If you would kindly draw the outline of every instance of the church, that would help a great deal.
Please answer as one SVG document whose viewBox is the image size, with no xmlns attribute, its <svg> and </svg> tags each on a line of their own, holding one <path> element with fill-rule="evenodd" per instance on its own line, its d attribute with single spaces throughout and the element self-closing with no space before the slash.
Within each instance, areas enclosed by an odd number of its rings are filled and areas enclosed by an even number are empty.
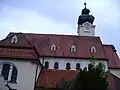
<svg viewBox="0 0 120 90">
<path fill-rule="evenodd" d="M 78 24 L 77 31 L 78 35 L 71 35 L 49 34 L 42 34 L 26 33 L 22 33 L 10 32 L 4 39 L 0 41 L 0 88 L 5 88 L 2 90 L 40 90 L 44 87 L 48 89 L 58 89 L 60 85 L 60 81 L 63 79 L 66 80 L 70 80 L 75 77 L 81 67 L 82 70 L 84 67 L 88 67 L 88 65 L 90 62 L 89 58 L 93 57 L 96 58 L 95 63 L 103 62 L 105 66 L 105 69 L 109 71 L 110 73 L 109 78 L 108 76 L 109 84 L 109 90 L 120 90 L 120 60 L 117 54 L 117 50 L 115 49 L 114 45 L 110 45 L 102 43 L 101 38 L 95 35 L 95 31 L 96 25 L 93 24 L 95 18 L 94 16 L 89 14 L 90 10 L 86 8 L 86 4 L 85 2 L 85 6 L 82 10 L 81 14 L 78 18 Z"/>
</svg>

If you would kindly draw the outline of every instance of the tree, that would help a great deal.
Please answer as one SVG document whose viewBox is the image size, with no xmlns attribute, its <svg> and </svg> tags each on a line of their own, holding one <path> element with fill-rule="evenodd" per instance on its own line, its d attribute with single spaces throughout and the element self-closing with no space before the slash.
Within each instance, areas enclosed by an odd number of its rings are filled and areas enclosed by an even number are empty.
<svg viewBox="0 0 120 90">
<path fill-rule="evenodd" d="M 64 86 L 66 86 L 65 89 L 68 90 L 106 90 L 108 89 L 108 85 L 107 78 L 108 72 L 105 71 L 105 67 L 104 64 L 100 63 L 96 65 L 94 64 L 96 63 L 90 63 L 88 66 L 88 71 L 87 68 L 85 68 L 78 73 L 76 77 L 73 81 L 74 82 L 69 81 L 71 82 L 70 87 L 67 83 L 67 86 L 64 82 Z M 71 87 L 72 85 L 72 89 Z M 63 88 L 64 90 L 64 87 Z"/>
<path fill-rule="evenodd" d="M 79 72 L 76 78 L 75 90 L 107 90 L 108 88 L 107 76 L 107 72 L 105 72 L 105 69 L 103 64 L 101 63 L 99 63 L 99 64 L 95 66 L 96 65 L 92 63 L 88 65 L 88 70 L 85 68 Z"/>
</svg>

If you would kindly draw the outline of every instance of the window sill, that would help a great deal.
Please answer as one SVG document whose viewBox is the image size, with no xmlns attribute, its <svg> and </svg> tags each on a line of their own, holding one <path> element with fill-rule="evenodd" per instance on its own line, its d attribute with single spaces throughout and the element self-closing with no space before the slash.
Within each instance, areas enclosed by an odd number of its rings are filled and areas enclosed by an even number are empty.
<svg viewBox="0 0 120 90">
<path fill-rule="evenodd" d="M 54 67 L 54 69 L 58 69 L 60 67 Z"/>
<path fill-rule="evenodd" d="M 72 68 L 66 68 L 66 70 L 70 70 Z"/>
</svg>

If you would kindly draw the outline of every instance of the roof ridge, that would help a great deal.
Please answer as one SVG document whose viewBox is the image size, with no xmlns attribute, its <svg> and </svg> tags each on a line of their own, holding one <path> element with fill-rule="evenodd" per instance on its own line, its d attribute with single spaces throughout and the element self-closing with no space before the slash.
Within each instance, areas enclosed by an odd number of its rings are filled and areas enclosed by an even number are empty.
<svg viewBox="0 0 120 90">
<path fill-rule="evenodd" d="M 103 44 L 103 46 L 113 46 L 113 44 Z"/>
<path fill-rule="evenodd" d="M 90 36 L 82 36 L 74 35 L 62 34 L 52 34 L 40 33 L 26 33 L 18 32 L 20 33 L 14 32 L 9 32 L 12 33 L 21 34 L 19 33 L 30 35 L 47 35 L 60 36 L 66 36 L 79 37 L 85 37 L 96 38 L 100 38 L 100 36 L 94 36 L 96 37 Z"/>
</svg>

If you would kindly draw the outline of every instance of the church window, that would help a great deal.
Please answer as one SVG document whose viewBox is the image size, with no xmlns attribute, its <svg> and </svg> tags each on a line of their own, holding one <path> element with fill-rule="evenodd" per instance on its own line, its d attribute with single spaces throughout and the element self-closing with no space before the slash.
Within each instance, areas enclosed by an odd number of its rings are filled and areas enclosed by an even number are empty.
<svg viewBox="0 0 120 90">
<path fill-rule="evenodd" d="M 59 64 L 60 63 L 56 62 L 54 64 L 54 69 L 58 69 L 59 68 Z"/>
<path fill-rule="evenodd" d="M 69 70 L 71 69 L 70 63 L 67 63 L 66 65 L 66 69 Z"/>
<path fill-rule="evenodd" d="M 4 76 L 4 80 L 8 80 L 9 73 L 10 69 L 10 64 L 3 64 L 1 75 Z"/>
<path fill-rule="evenodd" d="M 96 53 L 96 49 L 95 46 L 92 46 L 90 49 L 90 53 Z"/>
<path fill-rule="evenodd" d="M 16 83 L 17 77 L 18 72 L 16 67 L 12 64 L 8 63 L 2 63 L 4 62 L 0 63 L 1 65 L 1 74 L 4 78 L 4 80 L 6 80 L 11 83 Z"/>
<path fill-rule="evenodd" d="M 18 39 L 16 35 L 15 34 L 12 38 L 11 43 L 17 43 L 18 41 Z"/>
<path fill-rule="evenodd" d="M 56 51 L 56 46 L 53 44 L 51 47 L 51 51 Z"/>
<path fill-rule="evenodd" d="M 48 69 L 49 67 L 49 62 L 47 60 L 45 63 L 45 69 Z"/>
<path fill-rule="evenodd" d="M 72 45 L 71 48 L 71 52 L 76 52 L 76 49 L 75 45 Z"/>
<path fill-rule="evenodd" d="M 11 77 L 10 83 L 11 82 L 12 82 L 16 83 L 17 75 L 17 68 L 16 70 L 15 66 L 13 66 Z"/>
<path fill-rule="evenodd" d="M 80 63 L 77 63 L 76 66 L 76 70 L 80 70 Z"/>
</svg>

